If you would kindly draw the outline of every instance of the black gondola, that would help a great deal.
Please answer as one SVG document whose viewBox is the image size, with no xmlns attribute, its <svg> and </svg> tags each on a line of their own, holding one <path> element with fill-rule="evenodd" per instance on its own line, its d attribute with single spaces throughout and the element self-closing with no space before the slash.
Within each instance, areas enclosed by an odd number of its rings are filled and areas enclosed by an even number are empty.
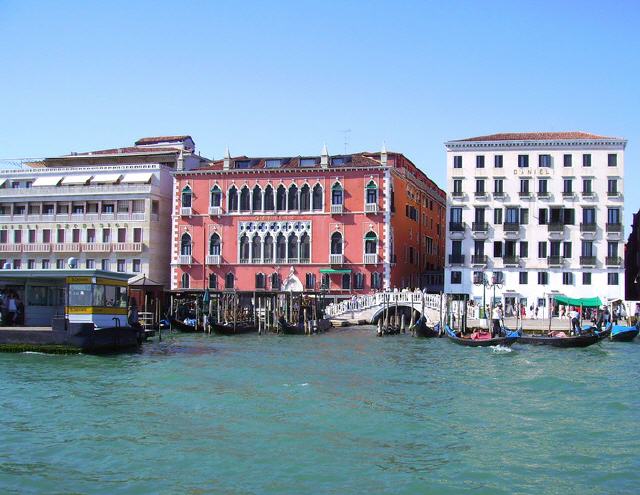
<svg viewBox="0 0 640 495">
<path fill-rule="evenodd" d="M 635 339 L 638 335 L 640 331 L 640 323 L 638 323 L 634 326 L 630 326 L 614 325 L 611 334 L 611 340 L 619 342 L 629 342 Z"/>
<path fill-rule="evenodd" d="M 171 317 L 170 320 L 171 328 L 180 332 L 187 333 L 194 333 L 202 330 L 196 326 L 190 325 L 183 322 L 175 318 Z"/>
<path fill-rule="evenodd" d="M 583 334 L 572 336 L 557 336 L 535 335 L 529 335 L 523 336 L 517 341 L 521 343 L 533 345 L 545 345 L 562 348 L 582 348 L 590 346 L 599 342 L 608 336 L 611 331 L 610 325 L 604 331 L 599 331 L 594 327 L 588 326 L 583 329 Z"/>
<path fill-rule="evenodd" d="M 232 335 L 253 333 L 257 333 L 258 329 L 254 322 L 239 322 L 234 325 L 233 323 L 219 323 L 211 322 L 210 324 L 212 332 L 219 335 Z"/>
<path fill-rule="evenodd" d="M 409 328 L 409 331 L 415 333 L 415 337 L 430 338 L 439 337 L 439 332 L 433 327 L 429 327 L 426 323 L 426 319 L 423 314 L 415 323 L 414 325 Z"/>
<path fill-rule="evenodd" d="M 510 346 L 520 338 L 520 333 L 518 332 L 507 330 L 505 327 L 506 336 L 493 338 L 482 339 L 462 338 L 455 333 L 446 323 L 444 326 L 446 336 L 453 342 L 460 345 L 472 347 L 508 346 Z M 435 329 L 439 330 L 439 324 L 437 324 Z"/>
</svg>

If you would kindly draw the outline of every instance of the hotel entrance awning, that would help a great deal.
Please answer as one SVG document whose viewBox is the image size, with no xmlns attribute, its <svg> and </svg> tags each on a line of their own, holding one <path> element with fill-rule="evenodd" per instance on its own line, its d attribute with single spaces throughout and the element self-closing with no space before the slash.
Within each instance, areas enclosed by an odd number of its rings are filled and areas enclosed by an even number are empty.
<svg viewBox="0 0 640 495">
<path fill-rule="evenodd" d="M 320 273 L 333 274 L 347 274 L 352 272 L 352 270 L 350 269 L 320 269 Z"/>
</svg>

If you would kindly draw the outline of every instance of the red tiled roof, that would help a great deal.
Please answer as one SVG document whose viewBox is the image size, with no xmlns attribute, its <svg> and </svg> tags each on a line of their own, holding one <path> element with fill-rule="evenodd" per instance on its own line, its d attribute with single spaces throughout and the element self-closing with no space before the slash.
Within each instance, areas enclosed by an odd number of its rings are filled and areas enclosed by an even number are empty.
<svg viewBox="0 0 640 495">
<path fill-rule="evenodd" d="M 541 140 L 561 140 L 618 139 L 613 137 L 604 136 L 578 131 L 570 131 L 566 132 L 535 132 L 513 133 L 500 133 L 457 140 L 454 142 L 475 141 L 518 141 Z"/>
<path fill-rule="evenodd" d="M 174 136 L 165 136 L 145 137 L 141 138 L 135 142 L 135 145 L 148 145 L 161 143 L 174 142 L 181 142 L 187 139 L 191 139 L 191 136 L 187 135 L 178 135 Z"/>
</svg>

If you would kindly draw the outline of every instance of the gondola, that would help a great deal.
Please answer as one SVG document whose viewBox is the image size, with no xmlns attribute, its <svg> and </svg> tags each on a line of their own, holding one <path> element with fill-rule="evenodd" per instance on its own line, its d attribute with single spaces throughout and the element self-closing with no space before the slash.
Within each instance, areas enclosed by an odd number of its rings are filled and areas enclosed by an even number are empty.
<svg viewBox="0 0 640 495">
<path fill-rule="evenodd" d="M 282 318 L 278 320 L 278 333 L 289 335 L 305 335 L 305 330 L 303 324 L 298 324 L 296 325 L 288 323 Z"/>
<path fill-rule="evenodd" d="M 562 348 L 582 348 L 590 346 L 599 342 L 608 336 L 612 330 L 609 324 L 605 330 L 599 331 L 595 327 L 589 326 L 583 327 L 581 334 L 573 336 L 565 335 L 556 335 L 552 336 L 542 335 L 526 335 L 521 337 L 518 342 L 523 344 L 538 345 L 547 345 Z"/>
<path fill-rule="evenodd" d="M 452 341 L 460 345 L 472 347 L 508 346 L 510 346 L 520 338 L 520 333 L 516 331 L 511 331 L 505 328 L 506 336 L 502 337 L 491 338 L 489 333 L 489 338 L 485 338 L 483 334 L 481 338 L 460 338 L 449 326 L 445 324 L 444 327 L 446 336 Z M 438 323 L 434 329 L 439 330 L 439 325 Z"/>
<path fill-rule="evenodd" d="M 196 326 L 190 325 L 183 322 L 171 316 L 170 320 L 171 328 L 180 332 L 185 333 L 194 333 L 202 330 Z"/>
<path fill-rule="evenodd" d="M 427 326 L 426 319 L 423 314 L 415 323 L 413 326 L 410 326 L 409 331 L 415 334 L 416 337 L 428 338 L 439 337 L 439 332 L 435 328 Z"/>
<path fill-rule="evenodd" d="M 258 331 L 257 326 L 252 322 L 237 322 L 234 327 L 234 323 L 220 323 L 210 322 L 211 331 L 216 334 L 221 335 L 232 335 L 252 333 L 257 333 Z"/>
<path fill-rule="evenodd" d="M 634 326 L 614 325 L 611 330 L 611 340 L 619 342 L 629 342 L 636 338 L 640 331 L 640 323 L 638 323 Z"/>
</svg>

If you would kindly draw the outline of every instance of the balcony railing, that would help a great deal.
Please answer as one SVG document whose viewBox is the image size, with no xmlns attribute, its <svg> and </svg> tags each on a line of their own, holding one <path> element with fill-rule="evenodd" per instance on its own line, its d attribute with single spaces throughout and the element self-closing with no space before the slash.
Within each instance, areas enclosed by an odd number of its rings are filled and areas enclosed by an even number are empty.
<svg viewBox="0 0 640 495">
<path fill-rule="evenodd" d="M 616 256 L 608 256 L 605 258 L 605 262 L 607 266 L 620 266 L 622 263 L 622 257 Z"/>
<path fill-rule="evenodd" d="M 505 232 L 519 232 L 520 227 L 520 223 L 510 222 L 504 222 L 503 227 Z"/>
<path fill-rule="evenodd" d="M 21 250 L 21 244 L 16 244 L 10 243 L 12 244 L 3 243 L 5 244 L 0 244 L 0 252 L 9 252 L 11 253 L 16 252 L 20 252 Z"/>
<path fill-rule="evenodd" d="M 180 212 L 181 210 L 181 216 L 191 216 L 192 214 L 192 208 L 190 207 L 181 207 Z"/>
<path fill-rule="evenodd" d="M 489 228 L 489 224 L 486 222 L 473 222 L 472 224 L 472 228 L 473 232 L 488 232 Z"/>
<path fill-rule="evenodd" d="M 119 242 L 113 244 L 113 252 L 142 252 L 142 242 Z"/>
<path fill-rule="evenodd" d="M 454 191 L 450 193 L 453 198 L 461 198 L 464 196 L 464 192 L 462 191 Z"/>
<path fill-rule="evenodd" d="M 506 266 L 518 266 L 520 263 L 520 258 L 519 256 L 515 256 L 511 255 L 513 256 L 504 256 L 503 259 L 503 264 Z"/>
<path fill-rule="evenodd" d="M 580 256 L 579 262 L 580 261 L 580 266 L 595 266 L 596 264 L 596 257 L 594 256 Z"/>
<path fill-rule="evenodd" d="M 365 212 L 368 213 L 377 213 L 378 209 L 378 207 L 377 203 L 366 203 L 365 206 Z"/>
<path fill-rule="evenodd" d="M 221 256 L 219 255 L 207 255 L 206 258 L 206 264 L 211 265 L 219 265 L 221 260 Z"/>
<path fill-rule="evenodd" d="M 343 264 L 344 256 L 343 254 L 330 254 L 330 264 L 335 265 L 339 265 Z"/>
<path fill-rule="evenodd" d="M 111 252 L 112 243 L 82 243 L 82 252 Z"/>
<path fill-rule="evenodd" d="M 548 198 L 551 196 L 550 192 L 546 191 L 539 191 L 537 194 L 539 198 Z"/>
<path fill-rule="evenodd" d="M 463 265 L 465 261 L 465 257 L 464 255 L 450 254 L 448 258 L 449 260 L 449 264 L 456 265 Z"/>
<path fill-rule="evenodd" d="M 620 196 L 620 192 L 618 191 L 607 191 L 607 196 L 610 197 L 618 197 Z"/>
<path fill-rule="evenodd" d="M 548 256 L 547 261 L 549 266 L 562 266 L 564 263 L 564 257 L 562 256 Z"/>
<path fill-rule="evenodd" d="M 573 197 L 575 193 L 572 191 L 564 191 L 563 190 L 562 195 L 564 198 Z"/>
<path fill-rule="evenodd" d="M 586 198 L 590 198 L 595 196 L 595 193 L 592 191 L 582 191 L 582 197 Z"/>
<path fill-rule="evenodd" d="M 505 196 L 505 192 L 503 191 L 494 191 L 493 193 L 493 197 L 496 198 L 504 198 Z"/>
<path fill-rule="evenodd" d="M 219 206 L 210 206 L 209 209 L 209 215 L 214 216 L 218 216 L 222 215 L 222 208 Z"/>
<path fill-rule="evenodd" d="M 179 258 L 179 263 L 182 265 L 191 265 L 192 263 L 192 256 L 190 255 L 180 255 Z"/>
<path fill-rule="evenodd" d="M 489 194 L 485 191 L 475 191 L 474 194 L 475 197 L 478 198 L 486 198 L 488 195 Z"/>
<path fill-rule="evenodd" d="M 0 223 L 38 223 L 61 222 L 77 222 L 106 221 L 120 220 L 127 221 L 143 221 L 147 218 L 145 213 L 118 213 L 117 215 L 113 213 L 98 213 L 68 214 L 64 213 L 54 214 L 43 214 L 34 213 L 26 215 L 0 215 Z"/>
<path fill-rule="evenodd" d="M 374 253 L 375 254 L 366 253 L 368 254 L 364 254 L 364 263 L 367 264 L 377 264 L 378 262 L 378 255 Z"/>
<path fill-rule="evenodd" d="M 449 225 L 449 231 L 452 232 L 464 232 L 466 227 L 465 223 L 463 222 L 450 222 Z"/>
<path fill-rule="evenodd" d="M 595 223 L 581 223 L 580 226 L 580 231 L 582 232 L 591 233 L 595 233 L 597 230 L 597 224 Z"/>
<path fill-rule="evenodd" d="M 51 250 L 51 244 L 47 243 L 32 243 L 30 244 L 23 244 L 22 247 L 22 251 L 25 252 L 50 252 Z"/>
<path fill-rule="evenodd" d="M 299 258 L 299 263 L 302 264 L 309 264 L 311 262 L 310 258 L 306 257 L 304 257 Z"/>
<path fill-rule="evenodd" d="M 563 233 L 564 231 L 564 224 L 558 223 L 549 223 L 547 227 L 549 233 Z"/>
<path fill-rule="evenodd" d="M 342 214 L 343 212 L 343 205 L 341 204 L 331 204 L 331 214 Z"/>
<path fill-rule="evenodd" d="M 532 195 L 530 191 L 519 191 L 519 196 L 522 198 L 532 197 L 530 196 Z"/>
<path fill-rule="evenodd" d="M 0 197 L 23 196 L 61 196 L 66 195 L 75 196 L 89 194 L 118 193 L 128 194 L 135 193 L 150 193 L 152 186 L 147 184 L 143 185 L 137 184 L 96 185 L 72 186 L 48 186 L 12 189 L 12 188 L 0 189 Z"/>
<path fill-rule="evenodd" d="M 607 223 L 606 226 L 606 232 L 617 233 L 621 233 L 622 231 L 622 224 L 620 223 Z"/>
<path fill-rule="evenodd" d="M 471 257 L 471 261 L 473 265 L 483 265 L 483 266 L 487 265 L 488 261 L 488 256 L 486 255 L 472 255 Z"/>
<path fill-rule="evenodd" d="M 52 248 L 53 252 L 66 252 L 64 253 L 73 252 L 79 252 L 80 250 L 80 243 L 53 243 Z"/>
</svg>

